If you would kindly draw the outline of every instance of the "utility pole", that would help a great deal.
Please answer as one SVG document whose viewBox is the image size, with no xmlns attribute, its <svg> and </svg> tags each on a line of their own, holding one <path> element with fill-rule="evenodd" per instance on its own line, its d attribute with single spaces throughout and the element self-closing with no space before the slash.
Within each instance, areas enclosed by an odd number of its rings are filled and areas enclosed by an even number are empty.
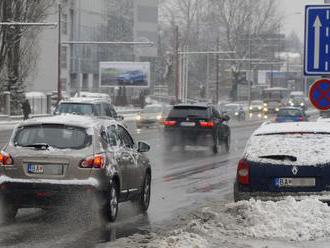
<svg viewBox="0 0 330 248">
<path fill-rule="evenodd" d="M 218 104 L 219 100 L 219 82 L 220 84 L 219 79 L 219 53 L 217 53 L 216 56 L 216 104 Z M 219 51 L 220 47 L 219 49 L 219 35 L 217 38 L 217 43 L 216 47 L 217 46 L 216 50 Z"/>
<path fill-rule="evenodd" d="M 178 102 L 179 98 L 179 87 L 180 83 L 179 62 L 179 28 L 177 25 L 175 28 L 175 62 L 176 70 L 175 68 L 176 73 L 175 78 L 175 90 L 176 102 Z"/>
<path fill-rule="evenodd" d="M 57 79 L 57 104 L 62 98 L 62 90 L 61 73 L 61 23 L 62 7 L 60 3 L 58 6 L 58 69 L 57 74 L 58 72 Z"/>
</svg>

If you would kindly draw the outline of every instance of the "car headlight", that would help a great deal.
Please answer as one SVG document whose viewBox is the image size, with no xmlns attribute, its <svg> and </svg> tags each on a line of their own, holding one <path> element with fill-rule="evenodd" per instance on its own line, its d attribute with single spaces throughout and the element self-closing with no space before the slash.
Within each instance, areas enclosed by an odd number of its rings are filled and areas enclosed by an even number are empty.
<svg viewBox="0 0 330 248">
<path fill-rule="evenodd" d="M 304 103 L 300 103 L 300 106 L 304 106 Z"/>
<path fill-rule="evenodd" d="M 264 108 L 264 112 L 268 112 L 268 108 Z"/>
<path fill-rule="evenodd" d="M 162 118 L 161 114 L 160 116 L 159 114 L 157 117 L 157 120 L 161 120 Z"/>
<path fill-rule="evenodd" d="M 279 108 L 275 108 L 275 111 L 278 112 L 279 110 Z"/>
<path fill-rule="evenodd" d="M 289 103 L 291 104 L 289 105 L 294 106 L 294 103 L 292 102 Z"/>
<path fill-rule="evenodd" d="M 266 103 L 263 104 L 265 108 L 266 107 L 269 105 Z"/>
<path fill-rule="evenodd" d="M 253 110 L 253 107 L 251 106 L 248 108 L 251 110 Z"/>
<path fill-rule="evenodd" d="M 235 112 L 235 116 L 238 116 L 240 114 L 237 112 Z"/>
<path fill-rule="evenodd" d="M 137 121 L 140 121 L 142 119 L 140 115 L 137 115 L 136 118 Z"/>
</svg>

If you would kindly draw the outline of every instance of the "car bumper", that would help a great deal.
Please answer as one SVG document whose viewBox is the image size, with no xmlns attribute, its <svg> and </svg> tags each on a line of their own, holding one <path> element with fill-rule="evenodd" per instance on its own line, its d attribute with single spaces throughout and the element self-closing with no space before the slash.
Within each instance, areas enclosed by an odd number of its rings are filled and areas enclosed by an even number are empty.
<svg viewBox="0 0 330 248">
<path fill-rule="evenodd" d="M 149 125 L 156 124 L 161 124 L 160 120 L 156 119 L 144 119 L 142 120 L 136 121 L 136 125 L 139 126 Z"/>
<path fill-rule="evenodd" d="M 164 135 L 165 135 L 165 139 L 168 145 L 172 146 L 179 145 L 200 146 L 211 146 L 215 144 L 214 136 L 213 134 L 213 130 L 199 130 L 197 131 L 188 129 L 183 131 L 179 130 L 165 130 Z"/>
<path fill-rule="evenodd" d="M 87 194 L 91 195 L 100 192 L 100 184 L 96 179 L 92 178 L 81 180 L 76 179 L 74 180 L 64 180 L 30 179 L 16 179 L 3 176 L 0 179 L 0 195 L 6 199 L 9 202 L 21 208 L 36 207 L 41 207 L 60 206 L 65 205 L 71 202 L 73 198 L 84 199 Z"/>
<path fill-rule="evenodd" d="M 283 200 L 288 197 L 292 197 L 296 200 L 299 201 L 305 199 L 309 197 L 314 197 L 324 202 L 330 202 L 330 191 L 323 191 L 321 192 L 297 192 L 299 193 L 291 192 L 237 192 L 236 194 L 237 200 L 248 200 L 252 198 L 256 200 L 267 201 L 278 201 Z"/>
</svg>

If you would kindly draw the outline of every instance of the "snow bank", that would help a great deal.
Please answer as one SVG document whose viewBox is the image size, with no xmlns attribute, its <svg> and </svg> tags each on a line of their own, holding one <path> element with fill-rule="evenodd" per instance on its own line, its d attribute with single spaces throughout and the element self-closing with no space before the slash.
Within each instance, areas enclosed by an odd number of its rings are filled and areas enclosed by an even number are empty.
<svg viewBox="0 0 330 248">
<path fill-rule="evenodd" d="M 233 226 L 229 228 L 236 234 L 255 238 L 268 239 L 277 239 L 295 241 L 313 240 L 330 236 L 330 207 L 326 204 L 321 202 L 314 198 L 302 200 L 303 201 L 297 202 L 293 197 L 288 197 L 287 199 L 277 202 L 265 202 L 252 200 L 248 201 L 244 201 L 227 205 L 225 212 L 230 214 L 234 218 L 235 222 Z"/>
</svg>

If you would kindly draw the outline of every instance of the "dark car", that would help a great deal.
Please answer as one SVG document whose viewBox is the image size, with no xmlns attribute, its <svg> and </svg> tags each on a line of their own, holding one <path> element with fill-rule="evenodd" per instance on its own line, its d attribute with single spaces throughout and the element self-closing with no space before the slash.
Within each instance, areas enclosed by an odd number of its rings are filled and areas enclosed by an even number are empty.
<svg viewBox="0 0 330 248">
<path fill-rule="evenodd" d="M 125 127 L 115 120 L 101 119 L 83 116 L 68 115 L 68 116 L 55 116 L 25 121 L 16 127 L 8 144 L 0 153 L 0 184 L 1 214 L 4 220 L 12 220 L 16 215 L 19 208 L 50 208 L 70 205 L 75 200 L 88 199 L 91 207 L 96 196 L 100 207 L 102 216 L 108 221 L 115 221 L 118 211 L 118 202 L 132 200 L 145 212 L 148 208 L 150 200 L 151 168 L 150 163 L 143 153 L 149 151 L 150 147 L 146 143 L 140 142 L 136 144 Z"/>
<path fill-rule="evenodd" d="M 230 140 L 231 134 L 229 126 L 224 123 L 229 120 L 229 117 L 220 115 L 218 111 L 213 106 L 203 105 L 191 105 L 181 104 L 173 107 L 168 116 L 164 122 L 164 134 L 168 150 L 174 146 L 179 146 L 183 147 L 187 145 L 194 146 L 208 146 L 212 147 L 213 152 L 217 153 L 219 149 L 219 146 L 223 146 L 226 152 L 229 152 L 230 146 Z"/>
<path fill-rule="evenodd" d="M 120 75 L 119 74 L 118 81 L 121 84 L 126 84 L 133 85 L 137 83 L 144 83 L 146 80 L 146 76 L 144 72 L 140 70 L 135 70 L 133 71 L 129 71 Z"/>
<path fill-rule="evenodd" d="M 64 100 L 60 101 L 56 108 L 54 112 L 55 115 L 66 114 L 86 115 L 91 116 L 98 116 L 109 117 L 114 118 L 119 120 L 123 120 L 123 117 L 118 115 L 114 108 L 112 104 L 107 101 L 102 99 L 92 98 L 83 98 L 85 97 L 80 98 L 72 98 L 68 100 Z"/>
<path fill-rule="evenodd" d="M 303 109 L 294 107 L 286 107 L 284 108 L 280 108 L 275 118 L 275 122 L 294 122 L 307 121 L 308 119 Z"/>
<path fill-rule="evenodd" d="M 330 127 L 321 122 L 301 122 L 297 123 L 272 123 L 263 125 L 251 136 L 241 160 L 238 162 L 236 181 L 234 187 L 234 201 L 245 200 L 252 198 L 263 200 L 281 200 L 287 196 L 291 196 L 298 200 L 304 197 L 313 195 L 324 201 L 330 202 L 330 158 L 327 152 L 330 142 Z"/>
</svg>

